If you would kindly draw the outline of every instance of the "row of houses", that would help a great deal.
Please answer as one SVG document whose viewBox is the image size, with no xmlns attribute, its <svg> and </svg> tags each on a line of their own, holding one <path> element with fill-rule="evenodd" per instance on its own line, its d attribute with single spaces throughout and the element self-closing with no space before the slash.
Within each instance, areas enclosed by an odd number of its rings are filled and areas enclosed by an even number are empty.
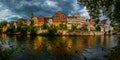
<svg viewBox="0 0 120 60">
<path fill-rule="evenodd" d="M 22 18 L 17 20 L 16 23 L 21 21 L 22 22 L 28 25 L 33 24 L 35 25 L 33 26 L 39 26 L 40 27 L 45 24 L 49 25 L 50 27 L 50 25 L 59 26 L 61 24 L 66 24 L 68 29 L 71 30 L 73 25 L 74 25 L 79 29 L 80 28 L 84 28 L 82 27 L 87 26 L 88 31 L 92 31 L 96 30 L 95 27 L 95 21 L 92 19 L 87 20 L 85 17 L 81 16 L 77 13 L 74 15 L 70 14 L 66 15 L 60 11 L 56 12 L 52 17 L 47 17 L 41 16 L 37 17 L 33 15 L 31 16 L 29 20 L 26 20 L 22 19 Z M 108 20 L 101 20 L 103 21 L 99 21 L 98 25 L 100 26 L 102 32 L 103 31 L 109 31 L 110 29 L 110 21 Z"/>
<path fill-rule="evenodd" d="M 66 15 L 60 11 L 56 12 L 52 17 L 48 17 L 40 16 L 39 17 L 33 16 L 30 18 L 30 21 L 34 22 L 34 26 L 42 26 L 44 24 L 50 25 L 59 26 L 61 24 L 66 24 L 68 29 L 72 29 L 72 26 L 75 25 L 78 29 L 83 27 L 88 24 L 94 26 L 95 23 L 93 19 L 88 20 L 87 21 L 85 17 L 81 16 L 77 13 L 74 15 L 71 14 L 67 15 Z M 94 30 L 96 29 L 92 29 L 90 30 Z"/>
</svg>

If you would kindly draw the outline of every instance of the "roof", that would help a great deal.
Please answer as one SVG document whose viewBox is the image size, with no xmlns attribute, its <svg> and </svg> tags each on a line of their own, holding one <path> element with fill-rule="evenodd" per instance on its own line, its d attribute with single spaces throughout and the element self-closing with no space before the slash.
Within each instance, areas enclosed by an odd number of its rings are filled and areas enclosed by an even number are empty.
<svg viewBox="0 0 120 60">
<path fill-rule="evenodd" d="M 72 14 L 68 14 L 68 17 L 72 16 Z"/>
<path fill-rule="evenodd" d="M 100 24 L 106 24 L 107 20 L 102 20 L 101 19 Z"/>
<path fill-rule="evenodd" d="M 67 17 L 65 14 L 60 11 L 59 11 L 55 13 L 52 17 L 60 14 L 65 15 Z"/>
</svg>

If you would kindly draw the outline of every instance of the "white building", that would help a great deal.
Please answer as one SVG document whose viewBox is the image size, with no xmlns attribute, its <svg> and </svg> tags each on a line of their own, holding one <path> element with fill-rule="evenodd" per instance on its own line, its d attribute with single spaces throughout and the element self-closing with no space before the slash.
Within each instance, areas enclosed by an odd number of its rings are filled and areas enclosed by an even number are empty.
<svg viewBox="0 0 120 60">
<path fill-rule="evenodd" d="M 68 29 L 72 29 L 72 25 L 74 25 L 78 28 L 82 28 L 86 22 L 86 19 L 78 14 L 77 12 L 74 16 L 70 14 L 68 15 L 67 20 L 67 25 Z"/>
<path fill-rule="evenodd" d="M 111 26 L 110 25 L 111 21 L 109 20 L 101 20 L 103 21 L 99 21 L 99 25 L 101 29 L 102 32 L 107 32 L 111 30 Z"/>
</svg>

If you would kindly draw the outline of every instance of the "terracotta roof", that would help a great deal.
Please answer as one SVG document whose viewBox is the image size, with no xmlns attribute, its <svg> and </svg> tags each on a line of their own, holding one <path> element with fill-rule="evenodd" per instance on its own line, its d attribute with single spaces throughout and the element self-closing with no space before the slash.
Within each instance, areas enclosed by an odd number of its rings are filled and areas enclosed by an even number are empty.
<svg viewBox="0 0 120 60">
<path fill-rule="evenodd" d="M 26 22 L 28 21 L 22 18 L 21 18 L 16 21 L 16 22 L 21 21 Z"/>
<path fill-rule="evenodd" d="M 52 17 L 57 15 L 60 14 L 67 16 L 65 14 L 60 11 L 59 11 L 55 13 Z"/>
<path fill-rule="evenodd" d="M 106 24 L 107 21 L 105 20 L 101 20 L 100 23 L 102 24 Z"/>
</svg>

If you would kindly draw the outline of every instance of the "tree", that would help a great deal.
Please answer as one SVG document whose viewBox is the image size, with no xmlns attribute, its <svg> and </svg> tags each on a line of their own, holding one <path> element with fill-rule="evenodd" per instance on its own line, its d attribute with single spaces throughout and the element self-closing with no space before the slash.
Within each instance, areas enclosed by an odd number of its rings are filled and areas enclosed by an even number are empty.
<svg viewBox="0 0 120 60">
<path fill-rule="evenodd" d="M 5 21 L 1 22 L 0 23 L 0 28 L 3 28 L 1 27 L 7 26 L 7 22 Z"/>
<path fill-rule="evenodd" d="M 120 26 L 118 25 L 114 25 L 113 27 L 115 31 L 120 31 Z"/>
<path fill-rule="evenodd" d="M 72 25 L 72 30 L 77 30 L 77 25 Z"/>
<path fill-rule="evenodd" d="M 32 34 L 36 34 L 36 30 L 37 31 L 39 27 L 32 26 L 28 26 L 27 28 L 27 32 L 30 32 Z"/>
<path fill-rule="evenodd" d="M 4 32 L 3 31 L 2 28 L 6 26 L 7 26 L 7 22 L 6 21 L 2 21 L 1 23 L 0 21 L 0 33 Z"/>
<path fill-rule="evenodd" d="M 95 27 L 97 31 L 100 31 L 101 29 L 99 25 L 96 25 Z"/>
<path fill-rule="evenodd" d="M 89 11 L 90 14 L 89 14 L 91 17 L 95 19 L 98 19 L 102 16 L 99 14 L 104 14 L 102 15 L 107 16 L 107 19 L 108 17 L 111 21 L 116 22 L 120 22 L 120 16 L 119 18 L 120 14 L 120 7 L 119 9 L 120 3 L 119 5 L 120 1 L 120 0 L 76 0 L 79 2 L 77 3 L 83 6 L 87 6 L 86 7 Z"/>
<path fill-rule="evenodd" d="M 67 30 L 67 28 L 66 24 L 61 24 L 56 28 L 59 30 Z"/>
<path fill-rule="evenodd" d="M 50 27 L 46 24 L 43 24 L 41 28 L 44 29 L 48 29 Z"/>
<path fill-rule="evenodd" d="M 14 28 L 16 27 L 12 24 L 11 23 L 9 28 L 8 26 L 7 33 L 13 33 L 17 32 L 17 28 Z"/>
<path fill-rule="evenodd" d="M 47 35 L 53 36 L 57 33 L 57 29 L 52 27 L 48 29 Z"/>
</svg>

